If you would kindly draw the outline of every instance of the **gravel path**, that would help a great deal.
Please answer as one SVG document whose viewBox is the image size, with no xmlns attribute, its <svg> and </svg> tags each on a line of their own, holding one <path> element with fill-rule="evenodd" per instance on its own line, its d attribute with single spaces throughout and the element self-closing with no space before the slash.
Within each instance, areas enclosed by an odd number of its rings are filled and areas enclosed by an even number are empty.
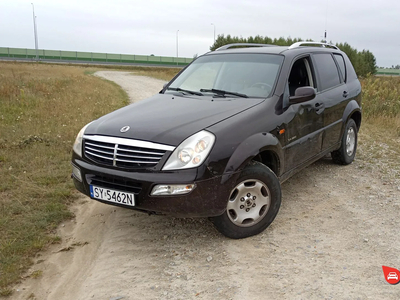
<svg viewBox="0 0 400 300">
<path fill-rule="evenodd" d="M 373 164 L 369 163 L 367 150 L 360 145 L 359 154 L 354 163 L 348 166 L 336 166 L 327 158 L 319 161 L 293 177 L 283 184 L 282 206 L 276 219 L 266 231 L 257 236 L 241 240 L 230 240 L 220 235 L 206 219 L 179 219 L 161 216 L 150 216 L 126 209 L 105 205 L 83 197 L 73 208 L 76 215 L 75 219 L 62 225 L 58 230 L 63 242 L 37 258 L 31 271 L 42 270 L 44 275 L 38 279 L 26 279 L 17 288 L 16 299 L 27 299 L 30 294 L 32 299 L 187 299 L 400 299 L 400 285 L 392 286 L 385 282 L 382 270 L 383 265 L 400 269 L 399 215 L 400 211 L 400 182 L 389 174 L 381 172 L 379 159 Z M 105 71 L 96 74 L 116 82 L 126 89 L 134 102 L 156 93 L 161 89 L 163 82 L 149 78 L 136 76 L 127 73 Z"/>
<path fill-rule="evenodd" d="M 159 92 L 163 87 L 166 82 L 161 80 L 143 76 L 133 76 L 131 72 L 108 71 L 100 71 L 95 73 L 95 75 L 116 83 L 122 87 L 127 93 L 132 103 L 148 98 Z"/>
</svg>

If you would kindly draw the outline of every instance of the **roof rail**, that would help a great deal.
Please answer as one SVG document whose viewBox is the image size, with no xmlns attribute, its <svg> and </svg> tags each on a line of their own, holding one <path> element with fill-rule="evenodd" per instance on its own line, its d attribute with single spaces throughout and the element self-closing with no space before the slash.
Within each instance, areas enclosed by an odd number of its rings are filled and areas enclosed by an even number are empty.
<svg viewBox="0 0 400 300">
<path fill-rule="evenodd" d="M 249 43 L 232 43 L 234 44 L 229 44 L 222 46 L 215 50 L 215 51 L 226 50 L 231 48 L 240 47 L 248 48 L 251 47 L 271 47 L 276 45 L 263 44 Z"/>
<path fill-rule="evenodd" d="M 327 48 L 332 48 L 337 50 L 341 50 L 336 46 L 331 44 L 319 42 L 297 42 L 293 44 L 287 49 L 293 49 L 302 46 L 306 46 L 310 45 L 322 47 Z"/>
</svg>

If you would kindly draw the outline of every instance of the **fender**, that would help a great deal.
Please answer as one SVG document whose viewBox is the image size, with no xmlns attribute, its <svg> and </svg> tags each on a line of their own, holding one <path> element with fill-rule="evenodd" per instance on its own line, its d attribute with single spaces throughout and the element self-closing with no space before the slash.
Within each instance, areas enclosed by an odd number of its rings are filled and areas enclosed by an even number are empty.
<svg viewBox="0 0 400 300">
<path fill-rule="evenodd" d="M 246 139 L 239 145 L 231 156 L 225 168 L 222 178 L 221 182 L 223 183 L 230 179 L 230 177 L 236 173 L 240 172 L 247 164 L 250 160 L 261 152 L 268 150 L 273 151 L 278 157 L 280 163 L 282 163 L 283 152 L 281 145 L 279 141 L 275 136 L 270 133 L 262 132 L 264 133 L 258 133 L 251 136 Z"/>
<path fill-rule="evenodd" d="M 342 118 L 343 122 L 346 123 L 351 116 L 355 111 L 357 111 L 361 113 L 361 108 L 357 101 L 353 99 L 347 105 L 344 111 Z"/>
<path fill-rule="evenodd" d="M 344 127 L 346 126 L 347 122 L 352 116 L 356 112 L 358 112 L 358 119 L 355 120 L 359 130 L 361 123 L 361 112 L 362 110 L 359 104 L 356 100 L 352 99 L 347 105 L 343 113 L 342 120 L 342 126 L 341 135 L 343 135 Z"/>
</svg>

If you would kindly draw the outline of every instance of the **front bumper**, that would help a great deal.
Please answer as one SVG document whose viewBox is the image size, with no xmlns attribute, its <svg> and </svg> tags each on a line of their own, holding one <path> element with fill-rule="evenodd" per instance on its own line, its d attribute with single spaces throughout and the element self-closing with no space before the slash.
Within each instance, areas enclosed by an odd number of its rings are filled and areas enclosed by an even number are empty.
<svg viewBox="0 0 400 300">
<path fill-rule="evenodd" d="M 225 176 L 222 183 L 222 176 L 212 176 L 210 172 L 205 172 L 199 179 L 197 169 L 190 169 L 164 172 L 160 171 L 149 171 L 137 172 L 103 167 L 92 164 L 85 161 L 81 158 L 74 154 L 72 158 L 72 164 L 80 170 L 82 181 L 77 180 L 75 175 L 73 179 L 76 188 L 84 194 L 90 197 L 89 185 L 93 184 L 97 186 L 133 193 L 135 194 L 135 205 L 134 207 L 98 200 L 96 200 L 104 203 L 152 213 L 166 214 L 181 217 L 209 217 L 221 215 L 225 211 L 228 199 L 231 191 L 234 186 L 238 174 L 232 174 L 227 181 Z M 196 183 L 196 188 L 188 194 L 168 196 L 150 196 L 153 187 L 158 184 L 192 184 Z"/>
</svg>

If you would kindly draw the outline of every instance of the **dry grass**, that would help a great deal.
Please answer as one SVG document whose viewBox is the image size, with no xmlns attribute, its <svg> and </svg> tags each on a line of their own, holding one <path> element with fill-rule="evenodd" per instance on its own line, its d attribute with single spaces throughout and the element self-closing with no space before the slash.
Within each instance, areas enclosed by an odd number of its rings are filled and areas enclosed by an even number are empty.
<svg viewBox="0 0 400 300">
<path fill-rule="evenodd" d="M 400 137 L 400 77 L 379 77 L 371 76 L 362 80 L 361 80 L 363 92 L 363 116 L 368 122 L 373 124 L 380 128 L 385 128 L 385 133 L 389 132 Z"/>
<path fill-rule="evenodd" d="M 74 191 L 72 182 L 69 177 L 70 167 L 71 147 L 77 133 L 84 124 L 129 102 L 127 96 L 118 86 L 85 73 L 86 69 L 81 67 L 59 66 L 44 64 L 10 63 L 0 62 L 0 69 L 0 233 L 0 296 L 9 294 L 9 285 L 15 282 L 31 263 L 31 257 L 45 246 L 57 240 L 54 230 L 61 221 L 72 216 L 68 209 L 68 204 L 78 195 Z"/>
<path fill-rule="evenodd" d="M 133 70 L 134 73 L 138 75 L 153 77 L 159 79 L 167 81 L 169 81 L 182 69 L 172 68 L 151 68 L 153 69 L 146 68 L 142 68 L 144 69 L 139 69 Z"/>
<path fill-rule="evenodd" d="M 363 110 L 363 119 L 360 132 L 358 153 L 357 154 L 358 158 L 368 163 L 366 167 L 372 170 L 383 174 L 387 181 L 400 180 L 400 77 L 376 77 L 372 76 L 361 80 L 363 91 L 363 100 L 362 104 Z"/>
</svg>

